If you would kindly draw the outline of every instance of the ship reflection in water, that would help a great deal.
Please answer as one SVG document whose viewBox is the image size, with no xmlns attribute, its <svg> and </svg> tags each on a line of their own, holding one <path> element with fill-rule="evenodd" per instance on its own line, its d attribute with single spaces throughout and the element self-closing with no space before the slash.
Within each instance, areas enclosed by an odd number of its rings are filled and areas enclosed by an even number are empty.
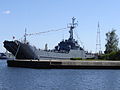
<svg viewBox="0 0 120 90">
<path fill-rule="evenodd" d="M 70 35 L 68 39 L 64 40 L 59 43 L 58 44 L 53 50 L 47 50 L 47 44 L 45 50 L 38 49 L 34 46 L 32 46 L 26 41 L 26 37 L 28 34 L 27 35 L 25 30 L 25 35 L 24 42 L 21 42 L 17 40 L 13 41 L 4 41 L 4 47 L 16 57 L 16 59 L 63 59 L 78 58 L 86 59 L 87 58 L 93 58 L 95 57 L 94 54 L 92 54 L 86 53 L 86 52 L 78 43 L 73 37 L 73 29 L 76 27 L 77 23 L 75 23 L 75 19 L 73 16 L 72 21 L 72 22 L 69 27 L 70 29 L 69 31 Z M 57 30 L 53 30 L 51 31 L 56 31 Z M 46 31 L 49 32 L 50 32 L 50 31 Z M 44 33 L 46 32 L 41 32 Z M 65 29 L 64 27 L 63 29 Z M 61 30 L 60 28 L 59 30 Z M 32 35 L 31 33 L 30 35 Z"/>
<path fill-rule="evenodd" d="M 73 70 L 73 69 L 36 69 L 18 68 L 14 68 L 8 67 L 6 65 L 6 61 L 0 60 L 0 90 L 120 90 L 120 70 L 93 70 L 95 69 L 91 70 L 83 69 L 85 70 L 77 69 Z"/>
</svg>

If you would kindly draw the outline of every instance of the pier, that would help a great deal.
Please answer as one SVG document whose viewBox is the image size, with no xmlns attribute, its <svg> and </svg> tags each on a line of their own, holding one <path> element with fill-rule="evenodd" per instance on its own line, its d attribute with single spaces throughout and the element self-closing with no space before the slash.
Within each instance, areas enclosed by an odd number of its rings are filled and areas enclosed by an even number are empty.
<svg viewBox="0 0 120 90">
<path fill-rule="evenodd" d="M 45 69 L 120 69 L 120 61 L 94 61 L 90 60 L 92 61 L 82 60 L 8 60 L 7 63 L 8 66 L 11 67 L 19 67 L 30 68 Z"/>
</svg>

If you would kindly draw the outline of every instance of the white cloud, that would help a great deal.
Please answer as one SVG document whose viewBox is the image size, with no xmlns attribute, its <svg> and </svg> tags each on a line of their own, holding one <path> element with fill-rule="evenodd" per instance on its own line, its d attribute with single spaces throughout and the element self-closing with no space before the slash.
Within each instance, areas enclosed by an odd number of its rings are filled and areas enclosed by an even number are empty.
<svg viewBox="0 0 120 90">
<path fill-rule="evenodd" d="M 3 14 L 10 14 L 12 12 L 10 10 L 7 10 L 3 11 Z"/>
</svg>

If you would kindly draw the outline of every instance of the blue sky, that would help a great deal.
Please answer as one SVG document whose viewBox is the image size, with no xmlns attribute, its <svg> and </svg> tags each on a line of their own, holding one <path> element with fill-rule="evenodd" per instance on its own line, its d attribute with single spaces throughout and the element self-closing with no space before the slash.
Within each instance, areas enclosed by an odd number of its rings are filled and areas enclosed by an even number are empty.
<svg viewBox="0 0 120 90">
<path fill-rule="evenodd" d="M 116 32 L 119 37 L 120 35 L 120 0 L 0 0 L 0 52 L 4 52 L 5 50 L 3 47 L 3 41 L 6 40 L 11 40 L 14 35 L 16 39 L 20 39 L 24 34 L 25 28 L 27 28 L 27 33 L 33 33 L 45 31 L 53 29 L 58 29 L 66 27 L 71 22 L 71 18 L 74 16 L 78 22 L 78 25 L 75 31 L 78 35 L 80 39 L 80 41 L 82 41 L 85 48 L 85 50 L 95 52 L 96 47 L 96 43 L 97 25 L 99 20 L 101 32 L 101 44 L 102 50 L 103 52 L 105 48 L 104 46 L 106 42 L 105 41 L 105 33 L 109 31 L 113 28 L 117 30 Z M 65 39 L 69 37 L 69 32 L 68 34 L 69 28 L 65 30 L 56 32 L 52 32 L 44 34 L 36 35 L 32 36 L 28 36 L 27 39 L 32 45 L 34 45 L 38 48 L 44 48 L 44 46 L 47 42 L 49 48 L 52 49 L 59 42 L 63 39 Z M 76 36 L 75 34 L 74 37 L 79 40 Z"/>
</svg>

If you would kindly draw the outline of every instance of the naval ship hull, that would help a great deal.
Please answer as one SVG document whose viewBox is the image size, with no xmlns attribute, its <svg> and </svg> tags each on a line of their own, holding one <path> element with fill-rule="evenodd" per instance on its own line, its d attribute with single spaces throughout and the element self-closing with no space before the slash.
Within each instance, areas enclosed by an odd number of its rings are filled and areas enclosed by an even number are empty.
<svg viewBox="0 0 120 90">
<path fill-rule="evenodd" d="M 89 54 L 84 51 L 84 50 L 73 37 L 73 29 L 76 27 L 77 23 L 75 23 L 75 19 L 73 16 L 72 20 L 72 24 L 71 22 L 69 28 L 71 29 L 69 30 L 70 36 L 68 39 L 64 40 L 63 40 L 60 42 L 58 44 L 53 50 L 49 50 L 45 49 L 45 50 L 38 49 L 34 46 L 30 45 L 26 40 L 26 36 L 29 35 L 34 35 L 32 34 L 26 34 L 26 30 L 25 29 L 24 42 L 21 42 L 17 40 L 13 41 L 4 41 L 4 47 L 16 57 L 16 59 L 63 59 L 78 58 L 86 59 L 87 58 L 92 58 L 95 56 L 90 54 Z M 55 30 L 50 30 L 53 31 L 57 31 Z M 46 31 L 49 32 L 51 31 Z M 41 33 L 43 33 L 42 31 Z"/>
<path fill-rule="evenodd" d="M 87 55 L 86 55 L 84 50 L 71 50 L 67 53 L 57 52 L 50 50 L 49 51 L 45 50 L 38 49 L 35 47 L 28 44 L 23 43 L 17 40 L 13 41 L 4 41 L 4 47 L 16 57 L 16 59 L 63 59 L 78 58 L 85 58 L 83 59 L 87 58 Z"/>
</svg>

